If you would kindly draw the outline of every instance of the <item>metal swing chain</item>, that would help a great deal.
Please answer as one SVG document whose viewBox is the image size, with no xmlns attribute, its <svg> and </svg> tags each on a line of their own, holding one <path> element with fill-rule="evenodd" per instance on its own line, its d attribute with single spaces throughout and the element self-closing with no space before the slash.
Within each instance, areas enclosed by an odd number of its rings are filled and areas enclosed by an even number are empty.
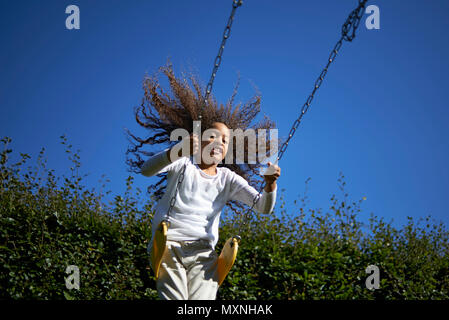
<svg viewBox="0 0 449 320">
<path fill-rule="evenodd" d="M 217 55 L 214 61 L 214 65 L 212 73 L 209 81 L 206 88 L 206 92 L 200 110 L 199 117 L 199 121 L 203 120 L 202 119 L 202 112 L 204 108 L 208 101 L 218 69 L 221 63 L 223 51 L 227 40 L 229 38 L 232 24 L 236 10 L 236 9 L 242 5 L 242 0 L 233 0 L 232 9 L 231 13 L 224 31 L 221 44 Z M 176 198 L 178 193 L 179 187 L 184 179 L 186 167 L 188 165 L 184 165 L 182 169 L 178 178 L 174 194 L 171 199 L 169 203 L 169 207 L 166 215 L 164 219 L 169 224 L 169 217 L 172 210 L 176 202 Z"/>
<path fill-rule="evenodd" d="M 342 36 L 337 42 L 329 57 L 326 65 L 318 78 L 315 82 L 314 88 L 312 92 L 308 97 L 301 109 L 300 115 L 294 122 L 286 140 L 281 147 L 277 157 L 276 163 L 280 161 L 284 154 L 288 146 L 288 144 L 294 135 L 303 117 L 308 110 L 317 91 L 320 87 L 327 73 L 330 66 L 335 59 L 341 47 L 344 40 L 350 42 L 356 37 L 356 31 L 359 26 L 362 17 L 365 11 L 365 7 L 368 0 L 359 0 L 358 7 L 351 12 L 342 27 Z M 254 198 L 252 206 L 247 211 L 243 217 L 243 223 L 240 224 L 239 235 L 250 219 L 252 211 L 255 206 L 260 199 L 261 191 L 259 191 L 258 195 Z M 261 188 L 262 191 L 265 186 L 265 181 Z"/>
<path fill-rule="evenodd" d="M 215 59 L 214 64 L 213 70 L 209 81 L 206 88 L 206 93 L 204 98 L 204 102 L 201 110 L 201 112 L 206 104 L 207 104 L 210 93 L 211 93 L 216 74 L 221 63 L 223 51 L 227 40 L 229 38 L 232 25 L 235 13 L 237 8 L 243 4 L 242 0 L 233 0 L 232 9 L 231 13 L 224 31 L 221 44 L 217 55 Z M 201 120 L 201 113 L 200 111 L 199 119 Z"/>
</svg>

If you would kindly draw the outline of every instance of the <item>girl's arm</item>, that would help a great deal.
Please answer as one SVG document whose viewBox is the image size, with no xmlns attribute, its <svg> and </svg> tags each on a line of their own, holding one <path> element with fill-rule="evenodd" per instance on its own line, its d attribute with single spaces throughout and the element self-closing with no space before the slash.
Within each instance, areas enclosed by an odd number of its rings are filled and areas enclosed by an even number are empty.
<svg viewBox="0 0 449 320">
<path fill-rule="evenodd" d="M 141 174 L 148 177 L 154 176 L 154 175 L 165 172 L 169 170 L 169 165 L 172 164 L 168 156 L 169 151 L 170 153 L 170 148 L 167 148 L 167 149 L 154 155 L 144 162 L 142 166 L 141 167 Z"/>
<path fill-rule="evenodd" d="M 255 198 L 258 196 L 258 192 L 256 189 L 249 185 L 247 181 L 243 178 L 236 174 L 236 177 L 233 184 L 232 189 L 233 189 L 229 200 L 233 200 L 241 202 L 251 207 Z M 254 210 L 261 213 L 268 214 L 272 212 L 274 208 L 276 200 L 277 189 L 275 189 L 271 192 L 268 192 L 264 189 L 261 194 L 259 199 L 254 207 Z"/>
<path fill-rule="evenodd" d="M 182 158 L 182 150 L 187 151 L 185 156 L 190 156 L 191 150 L 194 154 L 198 149 L 198 138 L 194 135 L 190 135 L 192 136 L 184 138 L 181 142 L 170 148 L 168 148 L 157 154 L 151 157 L 142 165 L 141 170 L 142 175 L 149 177 L 161 173 L 166 172 L 172 169 L 179 164 L 178 160 Z"/>
<path fill-rule="evenodd" d="M 262 192 L 259 199 L 253 209 L 261 213 L 268 214 L 272 212 L 274 208 L 276 201 L 277 188 L 276 181 L 280 174 L 280 167 L 274 166 L 272 170 L 270 175 L 265 175 L 266 186 Z M 247 181 L 242 177 L 234 173 L 232 181 L 230 200 L 234 200 L 242 202 L 251 207 L 256 196 L 258 196 L 258 192 L 256 189 L 249 185 Z"/>
</svg>

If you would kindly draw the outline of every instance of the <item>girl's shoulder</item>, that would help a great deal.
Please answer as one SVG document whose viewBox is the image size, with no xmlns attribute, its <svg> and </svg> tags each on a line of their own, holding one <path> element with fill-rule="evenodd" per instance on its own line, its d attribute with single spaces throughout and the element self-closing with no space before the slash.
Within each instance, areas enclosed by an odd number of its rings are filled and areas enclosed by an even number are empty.
<svg viewBox="0 0 449 320">
<path fill-rule="evenodd" d="M 165 169 L 165 171 L 177 172 L 181 170 L 183 166 L 187 164 L 188 165 L 190 161 L 190 159 L 186 157 L 182 157 L 178 159 L 169 164 Z"/>
</svg>

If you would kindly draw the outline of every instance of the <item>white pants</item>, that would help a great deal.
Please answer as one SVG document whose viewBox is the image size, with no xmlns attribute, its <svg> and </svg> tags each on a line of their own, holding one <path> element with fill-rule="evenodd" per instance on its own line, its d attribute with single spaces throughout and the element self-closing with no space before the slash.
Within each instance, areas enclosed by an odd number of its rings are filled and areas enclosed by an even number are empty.
<svg viewBox="0 0 449 320">
<path fill-rule="evenodd" d="M 212 248 L 209 242 L 204 240 L 188 241 L 175 241 L 167 240 L 166 250 L 164 251 L 159 272 L 159 276 L 156 283 L 159 298 L 163 300 L 215 300 L 218 287 L 217 267 L 218 255 Z"/>
</svg>

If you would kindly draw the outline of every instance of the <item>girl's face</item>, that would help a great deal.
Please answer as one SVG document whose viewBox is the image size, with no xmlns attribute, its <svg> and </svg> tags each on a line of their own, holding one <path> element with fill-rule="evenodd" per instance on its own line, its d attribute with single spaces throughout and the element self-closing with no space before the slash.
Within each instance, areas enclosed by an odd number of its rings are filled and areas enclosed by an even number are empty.
<svg viewBox="0 0 449 320">
<path fill-rule="evenodd" d="M 224 124 L 220 122 L 216 122 L 212 124 L 212 128 L 208 129 L 203 133 L 202 150 L 202 158 L 205 163 L 210 164 L 214 163 L 217 164 L 221 162 L 225 157 L 228 151 L 230 135 L 230 131 L 228 127 Z"/>
</svg>

